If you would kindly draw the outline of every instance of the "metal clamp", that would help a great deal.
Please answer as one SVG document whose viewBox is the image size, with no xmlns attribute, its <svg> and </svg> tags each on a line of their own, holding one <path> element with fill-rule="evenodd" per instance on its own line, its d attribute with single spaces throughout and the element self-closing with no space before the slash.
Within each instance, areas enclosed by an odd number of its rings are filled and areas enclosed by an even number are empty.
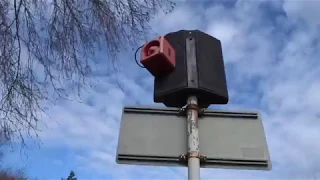
<svg viewBox="0 0 320 180">
<path fill-rule="evenodd" d="M 187 155 L 183 154 L 182 153 L 179 157 L 179 161 L 185 163 L 189 160 L 188 159 Z"/>
<path fill-rule="evenodd" d="M 200 160 L 200 152 L 195 151 L 193 152 L 188 152 L 188 158 L 199 158 Z"/>
<path fill-rule="evenodd" d="M 198 106 L 199 105 L 193 104 L 188 104 L 186 107 L 187 110 L 191 109 L 195 110 L 199 112 L 200 110 Z"/>
<path fill-rule="evenodd" d="M 178 115 L 179 116 L 185 116 L 186 114 L 186 108 L 183 107 L 179 110 Z"/>
<path fill-rule="evenodd" d="M 198 117 L 200 117 L 204 116 L 206 108 L 203 108 L 199 110 L 198 113 Z"/>
<path fill-rule="evenodd" d="M 205 156 L 200 155 L 200 153 L 196 152 L 198 153 L 193 153 L 181 154 L 179 157 L 179 161 L 185 163 L 187 163 L 189 158 L 194 157 L 198 158 L 200 159 L 200 163 L 206 163 L 207 159 L 207 157 Z"/>
<path fill-rule="evenodd" d="M 207 159 L 207 157 L 205 156 L 200 156 L 200 163 L 202 164 L 206 163 Z"/>
<path fill-rule="evenodd" d="M 185 116 L 187 112 L 188 109 L 196 109 L 198 112 L 198 117 L 202 117 L 204 115 L 206 108 L 203 108 L 199 109 L 201 108 L 196 108 L 193 106 L 185 106 L 187 107 L 183 107 L 179 110 L 178 115 L 179 116 Z"/>
</svg>

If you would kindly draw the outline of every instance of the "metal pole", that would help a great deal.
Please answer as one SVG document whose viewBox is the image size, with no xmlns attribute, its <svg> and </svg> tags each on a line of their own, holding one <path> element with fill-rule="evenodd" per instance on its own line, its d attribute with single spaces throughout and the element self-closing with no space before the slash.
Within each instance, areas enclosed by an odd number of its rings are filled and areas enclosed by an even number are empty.
<svg viewBox="0 0 320 180">
<path fill-rule="evenodd" d="M 188 102 L 187 110 L 187 114 L 188 134 L 188 179 L 191 180 L 200 180 L 200 162 L 199 143 L 198 122 L 198 112 L 197 101 L 197 97 L 191 95 L 188 99 L 187 104 Z"/>
</svg>

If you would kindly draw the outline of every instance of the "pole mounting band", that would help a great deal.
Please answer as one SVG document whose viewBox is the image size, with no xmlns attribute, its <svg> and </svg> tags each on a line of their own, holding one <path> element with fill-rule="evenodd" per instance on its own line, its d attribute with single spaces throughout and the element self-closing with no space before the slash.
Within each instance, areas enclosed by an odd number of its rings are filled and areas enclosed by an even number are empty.
<svg viewBox="0 0 320 180">
<path fill-rule="evenodd" d="M 200 152 L 196 151 L 190 151 L 192 152 L 188 152 L 188 158 L 195 158 L 193 157 L 198 158 L 200 159 Z"/>
<path fill-rule="evenodd" d="M 198 117 L 202 117 L 204 115 L 206 108 L 194 108 L 189 106 L 189 109 L 194 109 L 198 111 Z M 179 116 L 185 116 L 187 111 L 188 106 L 184 107 L 183 107 L 179 110 L 178 115 Z"/>
<path fill-rule="evenodd" d="M 186 153 L 188 154 L 181 154 L 179 157 L 180 162 L 185 163 L 187 163 L 189 158 L 195 157 L 200 159 L 200 163 L 206 163 L 207 159 L 207 158 L 206 156 L 202 156 L 199 152 L 192 152 L 195 154 Z"/>
<path fill-rule="evenodd" d="M 186 107 L 187 110 L 192 109 L 197 111 L 198 113 L 200 110 L 198 106 L 199 105 L 193 104 L 188 104 Z"/>
</svg>

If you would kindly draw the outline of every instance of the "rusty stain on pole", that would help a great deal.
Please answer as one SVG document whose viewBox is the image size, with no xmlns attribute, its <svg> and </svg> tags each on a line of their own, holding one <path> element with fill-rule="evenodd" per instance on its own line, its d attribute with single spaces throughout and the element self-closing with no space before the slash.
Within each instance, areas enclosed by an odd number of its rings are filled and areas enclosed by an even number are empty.
<svg viewBox="0 0 320 180">
<path fill-rule="evenodd" d="M 198 122 L 198 118 L 197 97 L 191 95 L 188 99 L 187 104 L 188 102 L 187 109 L 187 116 L 188 136 L 188 179 L 191 180 L 200 180 L 200 163 L 199 142 Z"/>
</svg>

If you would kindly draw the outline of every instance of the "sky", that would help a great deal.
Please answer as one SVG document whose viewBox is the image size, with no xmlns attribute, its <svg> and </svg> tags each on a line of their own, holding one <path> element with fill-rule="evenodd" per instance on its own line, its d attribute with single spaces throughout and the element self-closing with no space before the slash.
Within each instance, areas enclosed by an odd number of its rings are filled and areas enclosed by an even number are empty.
<svg viewBox="0 0 320 180">
<path fill-rule="evenodd" d="M 160 35 L 183 29 L 190 30 L 198 29 L 219 39 L 222 44 L 230 100 L 228 105 L 214 106 L 209 107 L 230 110 L 257 110 L 261 112 L 272 164 L 272 170 L 266 171 L 211 169 L 201 169 L 201 179 L 320 179 L 320 108 L 320 50 L 320 19 L 316 13 L 320 8 L 320 1 L 306 0 L 293 0 L 255 1 L 251 0 L 197 1 L 185 1 L 179 0 L 173 13 L 166 15 L 160 11 L 150 23 L 156 33 Z M 119 58 L 119 70 L 116 74 L 107 71 L 106 55 L 99 51 L 96 57 L 99 64 L 93 73 L 93 86 L 87 88 L 77 100 L 69 101 L 59 100 L 53 105 L 49 105 L 48 116 L 42 116 L 43 122 L 39 136 L 41 143 L 40 147 L 35 143 L 31 143 L 23 156 L 17 151 L 7 153 L 4 162 L 15 168 L 25 168 L 29 176 L 41 179 L 59 179 L 68 175 L 70 170 L 74 170 L 79 179 L 187 179 L 187 169 L 176 167 L 157 167 L 126 165 L 117 165 L 115 159 L 122 108 L 126 105 L 145 105 L 162 106 L 153 102 L 153 77 L 144 69 L 139 68 L 134 61 L 134 51 L 122 52 Z"/>
</svg>

